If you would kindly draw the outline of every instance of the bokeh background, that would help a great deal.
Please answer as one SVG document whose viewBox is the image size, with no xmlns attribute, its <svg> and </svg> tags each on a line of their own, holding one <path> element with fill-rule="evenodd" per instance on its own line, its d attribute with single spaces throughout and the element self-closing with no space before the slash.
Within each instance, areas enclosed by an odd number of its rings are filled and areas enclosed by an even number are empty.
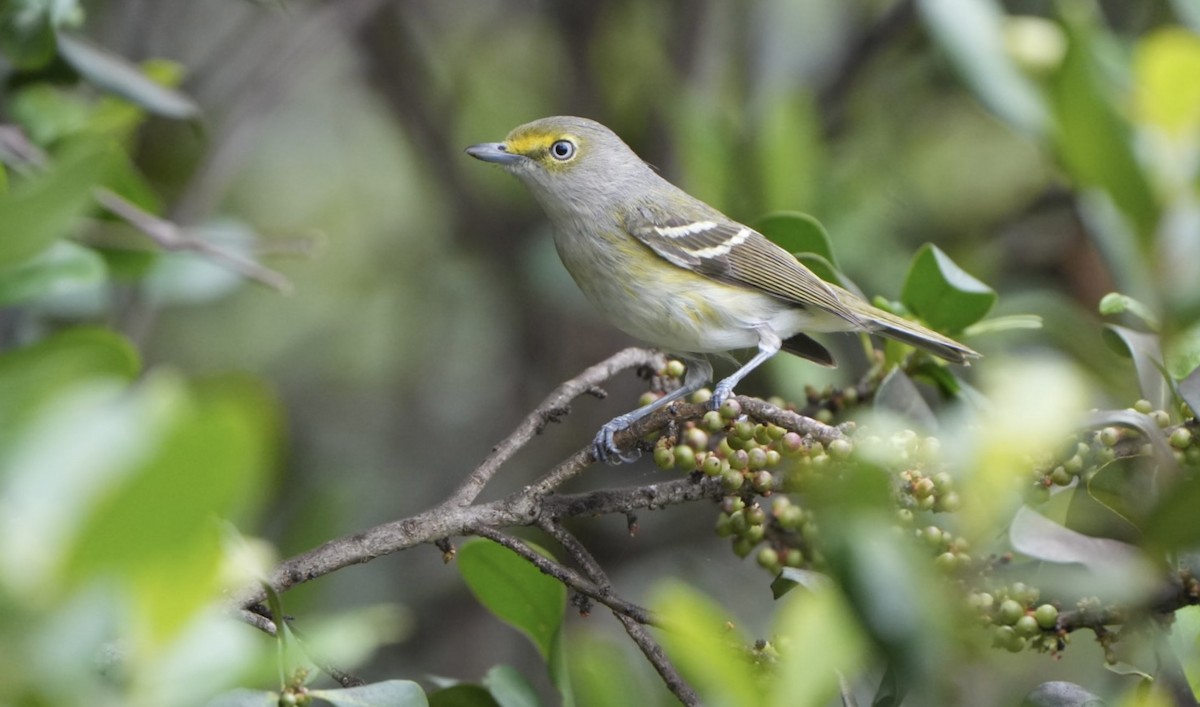
<svg viewBox="0 0 1200 707">
<path fill-rule="evenodd" d="M 600 320 L 557 261 L 544 217 L 516 180 L 463 154 L 466 145 L 501 139 L 513 126 L 545 115 L 578 114 L 605 122 L 672 181 L 745 223 L 777 210 L 807 211 L 827 226 L 842 270 L 867 293 L 896 299 L 913 252 L 930 241 L 1001 294 L 997 313 L 1038 313 L 1047 326 L 969 342 L 989 357 L 1053 350 L 1077 363 L 1092 382 L 1096 405 L 1137 398 L 1128 363 L 1103 347 L 1095 307 L 1103 295 L 1122 285 L 1091 236 L 1054 144 L 1020 128 L 1020 110 L 977 87 L 946 39 L 969 29 L 941 27 L 908 0 L 598 1 L 468 0 L 98 0 L 84 3 L 83 35 L 125 59 L 177 61 L 183 90 L 202 108 L 199 123 L 153 117 L 138 131 L 131 156 L 162 198 L 164 216 L 182 224 L 257 240 L 260 259 L 294 283 L 290 295 L 224 276 L 193 256 L 179 255 L 159 283 L 115 285 L 96 308 L 68 298 L 34 313 L 5 313 L 7 343 L 19 342 L 32 325 L 83 318 L 102 322 L 131 337 L 150 369 L 169 368 L 193 379 L 242 373 L 264 381 L 282 419 L 278 464 L 256 525 L 241 530 L 267 539 L 286 557 L 327 539 L 421 511 L 438 502 L 556 384 L 633 341 Z M 484 612 L 432 546 L 339 572 L 287 594 L 287 610 L 296 615 L 384 603 L 404 606 L 406 632 L 360 671 L 370 678 L 440 675 L 475 680 L 501 657 L 536 676 L 539 660 L 528 642 Z M 641 515 L 639 536 L 629 539 L 622 517 L 577 525 L 622 590 L 636 599 L 657 576 L 677 575 L 738 607 L 753 634 L 771 610 L 761 569 L 733 557 L 711 531 L 711 515 L 682 508 Z M 1197 16 L 1189 0 L 1079 3 L 1012 0 L 996 6 L 1016 18 L 1007 52 L 1035 86 L 1062 59 L 1066 40 L 1050 18 L 1081 9 L 1126 58 L 1138 38 Z M 607 401 L 584 400 L 508 465 L 486 497 L 514 490 L 589 440 L 599 424 L 632 406 L 644 384 L 631 374 L 614 383 Z M 743 392 L 801 397 L 805 386 L 852 382 L 865 368 L 857 339 L 828 340 L 846 363 L 833 373 L 781 356 L 747 382 Z M 592 471 L 578 488 L 645 482 L 663 474 L 647 463 Z M 1035 655 L 1014 657 L 1006 668 L 1030 688 L 1065 666 Z M 570 621 L 604 633 L 617 626 L 608 615 Z M 980 680 L 986 694 L 1024 694 L 995 680 Z M 1076 659 L 1097 662 L 1085 644 L 1066 659 Z"/>
</svg>

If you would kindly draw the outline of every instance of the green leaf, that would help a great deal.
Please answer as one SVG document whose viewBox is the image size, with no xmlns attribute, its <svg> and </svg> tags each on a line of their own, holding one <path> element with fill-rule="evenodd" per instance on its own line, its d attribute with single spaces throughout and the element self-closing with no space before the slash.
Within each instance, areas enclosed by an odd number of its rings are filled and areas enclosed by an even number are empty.
<svg viewBox="0 0 1200 707">
<path fill-rule="evenodd" d="M 116 333 L 98 328 L 78 328 L 65 330 L 30 346 L 0 355 L 0 418 L 6 422 L 0 426 L 0 451 L 8 447 L 24 425 L 38 410 L 64 392 L 86 381 L 113 379 L 130 382 L 140 370 L 140 358 L 131 343 Z"/>
<path fill-rule="evenodd" d="M 1163 371 L 1163 357 L 1160 346 L 1159 336 L 1112 324 L 1106 324 L 1102 331 L 1104 341 L 1117 353 L 1132 358 L 1139 385 L 1140 394 L 1152 403 L 1156 409 L 1164 409 L 1170 398 L 1170 391 L 1166 377 Z"/>
<path fill-rule="evenodd" d="M 784 567 L 771 585 L 773 598 L 778 599 L 797 587 L 804 587 L 812 591 L 827 589 L 831 584 L 828 576 L 815 571 L 792 567 Z"/>
<path fill-rule="evenodd" d="M 1052 77 L 1051 94 L 1056 126 L 1054 141 L 1066 169 L 1079 185 L 1104 190 L 1133 226 L 1145 252 L 1150 250 L 1161 210 L 1134 152 L 1132 129 L 1122 117 L 1116 106 L 1126 102 L 1112 81 L 1102 75 L 1099 62 L 1098 21 L 1090 7 L 1082 3 L 1072 3 L 1065 6 L 1064 17 L 1068 40 L 1068 49 L 1060 70 Z"/>
<path fill-rule="evenodd" d="M 710 599 L 681 582 L 664 582 L 653 593 L 651 604 L 661 619 L 663 628 L 659 634 L 664 649 L 688 682 L 696 688 L 706 704 L 741 705 L 762 705 L 762 688 L 746 655 L 747 641 L 727 617 L 723 609 Z"/>
<path fill-rule="evenodd" d="M 48 250 L 26 261 L 0 269 L 0 305 L 12 304 L 45 295 L 53 295 L 87 288 L 106 281 L 107 270 L 103 258 L 95 251 L 68 241 L 59 241 Z"/>
<path fill-rule="evenodd" d="M 909 269 L 901 295 L 902 303 L 934 329 L 953 334 L 982 319 L 995 303 L 997 296 L 993 290 L 958 267 L 945 253 L 931 244 L 926 244 L 915 257 Z"/>
<path fill-rule="evenodd" d="M 540 703 L 532 686 L 515 668 L 505 665 L 498 665 L 491 668 L 484 677 L 483 682 L 496 702 L 502 707 L 539 707 Z"/>
<path fill-rule="evenodd" d="M 831 588 L 823 591 L 792 594 L 785 603 L 776 622 L 777 635 L 787 639 L 787 649 L 782 651 L 772 685 L 770 705 L 777 707 L 818 707 L 829 703 L 839 690 L 839 673 L 852 676 L 860 671 L 867 651 L 867 642 L 851 611 L 838 591 Z"/>
<path fill-rule="evenodd" d="M 33 178 L 14 185 L 10 192 L 0 197 L 0 266 L 10 265 L 30 258 L 45 250 L 58 239 L 67 234 L 91 204 L 93 187 L 103 180 L 113 161 L 113 154 L 110 150 L 89 146 L 82 146 L 64 155 L 52 169 Z"/>
<path fill-rule="evenodd" d="M 93 85 L 117 95 L 158 115 L 178 119 L 189 119 L 199 116 L 200 110 L 193 100 L 181 92 L 155 82 L 140 69 L 123 58 L 68 32 L 59 32 L 57 36 L 59 54 L 74 68 Z"/>
<path fill-rule="evenodd" d="M 417 683 L 405 680 L 389 680 L 382 682 L 341 689 L 319 689 L 309 690 L 309 694 L 339 707 L 428 707 L 429 703 L 424 692 Z"/>
<path fill-rule="evenodd" d="M 1178 387 L 1180 396 L 1188 405 L 1192 410 L 1194 415 L 1200 415 L 1200 368 L 1197 368 L 1180 381 Z"/>
<path fill-rule="evenodd" d="M 1048 112 L 1035 86 L 1020 71 L 1007 53 L 1004 40 L 1004 14 L 1000 4 L 991 0 L 919 0 L 917 7 L 926 26 L 966 82 L 989 110 L 1022 132 L 1036 136 L 1043 134 L 1049 122 Z"/>
<path fill-rule="evenodd" d="M 1101 300 L 1098 306 L 1099 311 L 1102 316 L 1111 316 L 1128 313 L 1138 318 L 1152 330 L 1157 332 L 1160 328 L 1159 318 L 1146 305 L 1134 298 L 1117 292 L 1113 292 L 1105 295 Z"/>
<path fill-rule="evenodd" d="M 797 212 L 778 212 L 765 215 L 750 226 L 770 240 L 798 257 L 802 254 L 819 256 L 836 269 L 836 261 L 833 254 L 831 238 L 821 223 L 808 214 Z"/>
<path fill-rule="evenodd" d="M 13 95 L 10 105 L 13 119 L 22 127 L 31 142 L 44 147 L 64 137 L 80 131 L 87 125 L 91 109 L 85 100 L 77 94 L 55 85 L 47 83 L 35 83 L 22 88 Z"/>
<path fill-rule="evenodd" d="M 1182 331 L 1174 333 L 1168 341 L 1168 348 L 1166 354 L 1166 366 L 1169 376 L 1174 380 L 1181 381 L 1185 379 L 1200 367 L 1200 320 Z"/>
<path fill-rule="evenodd" d="M 994 317 L 980 321 L 967 327 L 963 331 L 964 335 L 971 337 L 982 335 L 1021 330 L 1034 330 L 1043 328 L 1043 321 L 1041 316 L 1032 314 L 1020 314 Z"/>
<path fill-rule="evenodd" d="M 656 704 L 638 673 L 630 663 L 627 647 L 610 640 L 603 639 L 589 631 L 572 634 L 570 642 L 570 671 L 572 682 L 576 687 L 574 693 L 579 705 L 583 707 L 605 707 L 616 705 Z M 659 682 L 659 690 L 665 691 Z"/>
<path fill-rule="evenodd" d="M 475 597 L 494 615 L 523 633 L 534 643 L 544 660 L 548 661 L 564 616 L 567 595 L 565 587 L 556 580 L 543 574 L 533 566 L 514 552 L 489 540 L 471 539 L 458 550 L 457 563 L 461 574 Z M 533 544 L 527 543 L 539 553 L 549 556 L 545 551 Z"/>
<path fill-rule="evenodd" d="M 479 685 L 462 684 L 435 691 L 428 695 L 429 707 L 501 707 L 487 690 Z"/>
</svg>

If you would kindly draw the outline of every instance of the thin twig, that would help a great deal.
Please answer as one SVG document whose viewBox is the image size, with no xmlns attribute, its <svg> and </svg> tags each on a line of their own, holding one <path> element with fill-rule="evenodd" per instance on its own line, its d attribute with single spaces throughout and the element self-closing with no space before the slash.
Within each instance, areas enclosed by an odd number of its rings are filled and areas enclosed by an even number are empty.
<svg viewBox="0 0 1200 707">
<path fill-rule="evenodd" d="M 614 612 L 630 637 L 643 653 L 675 696 L 685 705 L 700 705 L 700 698 L 694 690 L 678 672 L 658 643 L 644 626 L 649 622 L 637 622 L 631 615 Z M 538 525 L 557 540 L 602 592 L 603 597 L 593 597 L 607 605 L 605 598 L 613 596 L 614 592 L 610 581 L 600 565 L 582 543 L 557 522 L 543 519 Z"/>
<path fill-rule="evenodd" d="M 196 237 L 185 228 L 171 221 L 161 218 L 142 209 L 135 204 L 106 188 L 96 188 L 93 193 L 96 200 L 106 209 L 124 220 L 149 238 L 160 247 L 168 251 L 188 251 L 202 255 L 216 263 L 248 279 L 258 282 L 283 293 L 290 293 L 294 288 L 286 277 L 236 252 L 223 248 L 203 239 Z"/>
<path fill-rule="evenodd" d="M 482 527 L 472 530 L 474 534 L 491 540 L 515 552 L 544 574 L 554 578 L 566 586 L 608 607 L 616 614 L 625 616 L 640 624 L 657 625 L 655 619 L 648 610 L 618 597 L 609 588 L 597 585 L 577 572 L 538 553 L 520 540 L 491 528 Z"/>
</svg>

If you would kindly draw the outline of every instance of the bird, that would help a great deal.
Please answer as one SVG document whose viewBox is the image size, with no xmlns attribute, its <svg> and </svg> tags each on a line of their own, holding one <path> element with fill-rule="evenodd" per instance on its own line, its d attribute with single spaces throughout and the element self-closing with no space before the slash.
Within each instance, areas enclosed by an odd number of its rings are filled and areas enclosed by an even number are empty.
<svg viewBox="0 0 1200 707">
<path fill-rule="evenodd" d="M 717 382 L 706 405 L 717 410 L 746 375 L 782 350 L 827 367 L 837 365 L 831 353 L 808 333 L 870 332 L 904 342 L 950 362 L 965 365 L 979 354 L 965 345 L 921 325 L 872 306 L 856 294 L 820 278 L 788 251 L 669 182 L 632 150 L 616 133 L 593 119 L 553 115 L 515 127 L 503 141 L 475 144 L 465 149 L 469 156 L 501 166 L 525 185 L 552 223 L 554 244 L 561 261 L 588 300 L 617 328 L 652 346 L 678 356 L 688 364 L 681 386 L 651 403 L 615 418 L 600 428 L 591 446 L 594 459 L 614 463 L 633 460 L 638 454 L 622 452 L 613 436 L 657 410 L 708 385 L 714 372 L 706 356 L 756 348 L 754 355 L 727 377 Z"/>
</svg>

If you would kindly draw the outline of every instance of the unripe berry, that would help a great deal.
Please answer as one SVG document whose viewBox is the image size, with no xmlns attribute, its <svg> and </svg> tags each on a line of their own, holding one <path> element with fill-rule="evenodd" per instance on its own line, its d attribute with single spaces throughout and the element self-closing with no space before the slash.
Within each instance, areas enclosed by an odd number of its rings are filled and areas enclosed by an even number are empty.
<svg viewBox="0 0 1200 707">
<path fill-rule="evenodd" d="M 697 427 L 689 427 L 684 434 L 684 441 L 696 451 L 706 450 L 708 448 L 709 436 L 707 432 Z"/>
<path fill-rule="evenodd" d="M 936 490 L 943 493 L 949 490 L 953 485 L 953 479 L 949 473 L 945 472 L 940 472 L 931 477 Z"/>
<path fill-rule="evenodd" d="M 742 440 L 748 440 L 753 438 L 756 425 L 751 421 L 747 419 L 743 419 L 737 421 L 734 425 L 733 430 L 733 434 L 738 438 Z"/>
<path fill-rule="evenodd" d="M 853 451 L 853 447 L 852 443 L 845 439 L 835 439 L 829 444 L 828 449 L 830 456 L 837 460 L 845 460 L 849 458 Z"/>
<path fill-rule="evenodd" d="M 673 359 L 667 362 L 665 371 L 667 376 L 674 378 L 680 378 L 684 376 L 686 369 L 685 364 L 681 361 Z"/>
<path fill-rule="evenodd" d="M 1120 433 L 1118 429 L 1114 427 L 1104 427 L 1099 434 L 1099 441 L 1106 447 L 1112 447 L 1117 444 L 1120 438 Z"/>
<path fill-rule="evenodd" d="M 725 421 L 720 412 L 711 410 L 704 414 L 701 423 L 705 429 L 711 432 L 717 432 L 722 430 L 725 425 Z"/>
<path fill-rule="evenodd" d="M 708 388 L 701 388 L 694 392 L 691 397 L 691 402 L 698 404 L 703 404 L 708 402 L 712 397 L 712 391 Z"/>
<path fill-rule="evenodd" d="M 938 555 L 935 559 L 935 566 L 939 569 L 946 572 L 952 572 L 957 566 L 957 558 L 953 553 L 945 552 Z"/>
<path fill-rule="evenodd" d="M 1041 631 L 1040 627 L 1034 616 L 1027 614 L 1020 617 L 1014 625 L 1014 629 L 1018 635 L 1029 637 L 1039 634 Z"/>
<path fill-rule="evenodd" d="M 692 471 L 697 468 L 695 451 L 688 444 L 675 445 L 674 451 L 675 463 L 681 470 L 688 471 Z"/>
<path fill-rule="evenodd" d="M 766 522 L 766 514 L 763 508 L 756 503 L 745 510 L 745 515 L 747 522 L 751 525 L 761 525 Z"/>
<path fill-rule="evenodd" d="M 734 532 L 731 522 L 730 516 L 726 513 L 718 514 L 715 530 L 716 534 L 720 537 L 726 537 L 731 536 Z"/>
<path fill-rule="evenodd" d="M 788 432 L 780 439 L 780 446 L 784 454 L 790 456 L 800 453 L 804 448 L 804 441 L 802 436 L 794 432 Z"/>
<path fill-rule="evenodd" d="M 751 480 L 752 486 L 755 491 L 760 494 L 768 494 L 773 491 L 774 483 L 774 478 L 771 472 L 763 470 L 754 474 Z"/>
<path fill-rule="evenodd" d="M 934 484 L 932 480 L 928 478 L 922 478 L 913 484 L 912 494 L 918 498 L 924 498 L 932 494 L 934 490 Z"/>
<path fill-rule="evenodd" d="M 723 472 L 723 460 L 715 454 L 708 454 L 705 458 L 701 467 L 702 472 L 708 476 L 716 476 Z"/>
<path fill-rule="evenodd" d="M 1072 475 L 1076 475 L 1080 474 L 1084 466 L 1084 462 L 1080 455 L 1076 454 L 1066 461 L 1063 466 L 1066 472 Z"/>
<path fill-rule="evenodd" d="M 765 569 L 773 571 L 778 571 L 780 564 L 780 560 L 778 552 L 774 549 L 769 547 L 765 547 L 760 549 L 756 558 L 759 565 Z"/>
<path fill-rule="evenodd" d="M 1159 428 L 1165 428 L 1169 426 L 1171 422 L 1169 414 L 1162 410 L 1155 410 L 1150 413 L 1151 417 L 1155 422 Z"/>
<path fill-rule="evenodd" d="M 765 535 L 765 529 L 763 525 L 750 525 L 743 536 L 756 543 L 762 540 Z"/>
<path fill-rule="evenodd" d="M 996 618 L 999 623 L 1010 626 L 1016 623 L 1025 613 L 1024 609 L 1021 604 L 1012 599 L 1007 599 L 1000 604 L 998 609 Z"/>
<path fill-rule="evenodd" d="M 796 548 L 793 548 L 788 550 L 785 561 L 785 564 L 790 567 L 798 567 L 802 565 L 804 561 L 804 557 L 802 551 Z"/>
<path fill-rule="evenodd" d="M 726 420 L 731 420 L 739 417 L 742 413 L 741 405 L 736 399 L 730 398 L 723 403 L 719 409 L 720 416 Z"/>
<path fill-rule="evenodd" d="M 737 491 L 743 484 L 744 478 L 741 472 L 733 469 L 730 469 L 723 472 L 721 476 L 724 489 L 730 492 Z"/>
<path fill-rule="evenodd" d="M 730 526 L 734 532 L 739 534 L 744 533 L 749 526 L 749 523 L 743 510 L 739 510 L 730 514 Z"/>
<path fill-rule="evenodd" d="M 939 528 L 935 526 L 929 526 L 919 531 L 919 535 L 930 547 L 937 548 L 941 547 L 943 543 L 943 531 Z"/>
<path fill-rule="evenodd" d="M 1181 427 L 1173 431 L 1169 439 L 1171 445 L 1177 449 L 1185 449 L 1192 443 L 1192 433 L 1186 428 Z"/>
<path fill-rule="evenodd" d="M 1071 476 L 1061 464 L 1054 469 L 1050 475 L 1050 480 L 1055 484 L 1061 486 L 1066 486 L 1070 484 L 1071 480 Z"/>
<path fill-rule="evenodd" d="M 755 427 L 754 432 L 754 437 L 755 441 L 762 445 L 769 445 L 773 440 L 770 435 L 768 426 L 760 424 Z"/>
<path fill-rule="evenodd" d="M 961 501 L 957 492 L 953 491 L 949 491 L 938 498 L 937 506 L 943 511 L 953 513 L 960 509 L 961 505 Z"/>
<path fill-rule="evenodd" d="M 653 457 L 655 465 L 662 469 L 669 469 L 673 467 L 675 462 L 674 451 L 670 448 L 663 445 L 655 445 Z"/>
<path fill-rule="evenodd" d="M 654 402 L 659 398 L 659 395 L 653 391 L 647 391 L 642 393 L 638 400 L 638 406 L 641 407 L 652 404 Z"/>
<path fill-rule="evenodd" d="M 756 543 L 743 536 L 739 536 L 734 539 L 732 545 L 734 553 L 739 557 L 743 558 L 749 555 L 754 548 Z"/>
<path fill-rule="evenodd" d="M 760 448 L 751 449 L 748 454 L 748 467 L 753 470 L 758 470 L 764 468 L 767 464 L 767 453 L 763 448 L 759 447 Z"/>
<path fill-rule="evenodd" d="M 1048 604 L 1044 604 L 1037 607 L 1034 613 L 1034 617 L 1039 627 L 1049 630 L 1055 628 L 1057 624 L 1058 610 L 1052 605 Z"/>
<path fill-rule="evenodd" d="M 1144 414 L 1150 414 L 1153 410 L 1153 404 L 1149 401 L 1145 399 L 1140 399 L 1133 404 L 1133 409 Z"/>
<path fill-rule="evenodd" d="M 766 452 L 766 467 L 777 467 L 781 462 L 781 456 L 779 452 L 773 449 L 768 449 Z"/>
<path fill-rule="evenodd" d="M 728 460 L 730 468 L 739 472 L 747 468 L 749 464 L 749 454 L 744 450 L 738 449 L 734 451 L 729 455 Z"/>
</svg>

